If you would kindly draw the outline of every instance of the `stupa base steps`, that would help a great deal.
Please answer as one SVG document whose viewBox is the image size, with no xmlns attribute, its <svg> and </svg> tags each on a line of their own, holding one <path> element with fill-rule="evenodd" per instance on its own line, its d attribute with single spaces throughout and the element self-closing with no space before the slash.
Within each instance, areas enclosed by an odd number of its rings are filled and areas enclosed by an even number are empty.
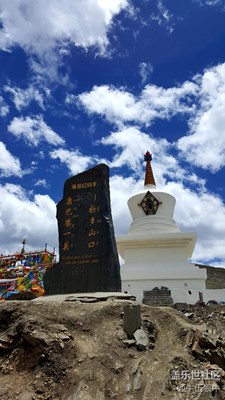
<svg viewBox="0 0 225 400">
<path fill-rule="evenodd" d="M 143 291 L 143 304 L 144 304 L 152 306 L 173 306 L 174 303 L 171 295 L 171 291 L 167 289 L 161 289 L 163 290 L 157 289 L 153 289 L 155 290 Z"/>
</svg>

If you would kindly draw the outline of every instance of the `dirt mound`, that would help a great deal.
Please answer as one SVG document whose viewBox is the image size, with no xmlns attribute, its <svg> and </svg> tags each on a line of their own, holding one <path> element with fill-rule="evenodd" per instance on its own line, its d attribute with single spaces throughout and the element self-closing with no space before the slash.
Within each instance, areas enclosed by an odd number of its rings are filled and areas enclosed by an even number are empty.
<svg viewBox="0 0 225 400">
<path fill-rule="evenodd" d="M 147 350 L 140 351 L 134 339 L 130 341 L 123 329 L 123 316 L 124 306 L 135 302 L 124 300 L 110 300 L 93 303 L 67 302 L 52 302 L 38 303 L 27 301 L 3 302 L 0 306 L 0 396 L 2 400 L 55 400 L 96 400 L 117 399 L 122 400 L 195 399 L 225 399 L 224 383 L 225 353 L 225 339 L 223 335 L 225 324 L 225 306 L 209 307 L 193 309 L 185 315 L 170 307 L 165 308 L 142 306 L 142 329 L 148 337 Z"/>
</svg>

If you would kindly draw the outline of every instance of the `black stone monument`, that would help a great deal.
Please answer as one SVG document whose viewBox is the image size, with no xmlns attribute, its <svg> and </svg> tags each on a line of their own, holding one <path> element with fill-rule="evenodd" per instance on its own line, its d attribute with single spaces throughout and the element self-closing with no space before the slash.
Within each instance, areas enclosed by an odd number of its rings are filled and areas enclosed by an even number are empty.
<svg viewBox="0 0 225 400">
<path fill-rule="evenodd" d="M 46 295 L 57 294 L 91 292 L 104 292 L 121 291 L 121 286 L 120 269 L 111 213 L 109 183 L 109 167 L 103 163 L 93 168 L 68 179 L 65 181 L 63 198 L 57 205 L 57 216 L 59 232 L 59 253 L 60 257 L 59 262 L 47 271 L 44 277 L 44 286 Z"/>
</svg>

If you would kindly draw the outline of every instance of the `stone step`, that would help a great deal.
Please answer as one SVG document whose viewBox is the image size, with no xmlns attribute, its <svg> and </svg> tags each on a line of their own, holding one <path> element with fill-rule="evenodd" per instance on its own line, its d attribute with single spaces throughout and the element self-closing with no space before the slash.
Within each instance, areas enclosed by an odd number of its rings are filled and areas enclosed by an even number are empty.
<svg viewBox="0 0 225 400">
<path fill-rule="evenodd" d="M 149 291 L 145 291 L 143 292 L 144 296 L 148 295 L 157 294 L 170 294 L 171 296 L 171 291 L 169 290 L 153 290 Z"/>
<path fill-rule="evenodd" d="M 159 299 L 143 299 L 143 302 L 154 302 L 158 303 L 162 302 L 166 303 L 167 302 L 171 302 L 172 300 L 171 298 L 165 299 L 161 299 L 157 298 Z"/>
<path fill-rule="evenodd" d="M 149 298 L 156 297 L 154 298 L 161 297 L 159 298 L 165 297 L 163 298 L 170 297 L 171 297 L 171 294 L 152 294 L 150 295 L 149 293 L 148 295 L 144 295 L 144 298 Z"/>
<path fill-rule="evenodd" d="M 155 299 L 155 300 L 159 299 L 163 299 L 166 300 L 171 298 L 171 296 L 165 296 L 167 297 L 163 296 L 165 297 L 161 296 L 150 296 L 152 297 L 148 296 L 150 297 L 144 297 L 144 299 L 148 300 L 148 299 L 152 300 L 150 299 Z"/>
<path fill-rule="evenodd" d="M 164 306 L 172 306 L 173 304 L 173 300 L 171 296 L 171 291 L 169 290 L 154 290 L 150 291 L 144 291 L 143 294 L 143 303 L 147 305 Z"/>
<path fill-rule="evenodd" d="M 143 300 L 143 304 L 150 305 L 165 306 L 171 306 L 173 305 L 173 301 L 171 300 L 165 301 L 167 302 L 163 301 L 157 301 L 147 300 Z"/>
</svg>

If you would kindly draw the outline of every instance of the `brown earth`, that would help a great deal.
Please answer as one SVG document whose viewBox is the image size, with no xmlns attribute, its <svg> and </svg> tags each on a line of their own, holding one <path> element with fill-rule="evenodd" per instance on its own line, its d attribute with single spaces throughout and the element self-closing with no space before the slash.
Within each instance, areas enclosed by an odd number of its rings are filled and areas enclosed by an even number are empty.
<svg viewBox="0 0 225 400">
<path fill-rule="evenodd" d="M 123 315 L 124 305 L 136 303 L 129 300 L 109 300 L 94 303 L 68 302 L 49 302 L 15 301 L 1 302 L 0 307 L 0 400 L 105 400 L 109 399 L 128 400 L 150 400 L 166 399 L 170 400 L 187 399 L 225 399 L 225 306 L 190 307 L 185 314 L 171 307 L 158 307 L 142 306 L 142 326 L 149 338 L 147 350 L 139 351 L 134 340 L 129 341 L 123 329 Z M 193 372 L 204 374 L 202 378 L 186 375 Z M 177 370 L 181 377 L 176 380 L 172 379 Z"/>
</svg>

